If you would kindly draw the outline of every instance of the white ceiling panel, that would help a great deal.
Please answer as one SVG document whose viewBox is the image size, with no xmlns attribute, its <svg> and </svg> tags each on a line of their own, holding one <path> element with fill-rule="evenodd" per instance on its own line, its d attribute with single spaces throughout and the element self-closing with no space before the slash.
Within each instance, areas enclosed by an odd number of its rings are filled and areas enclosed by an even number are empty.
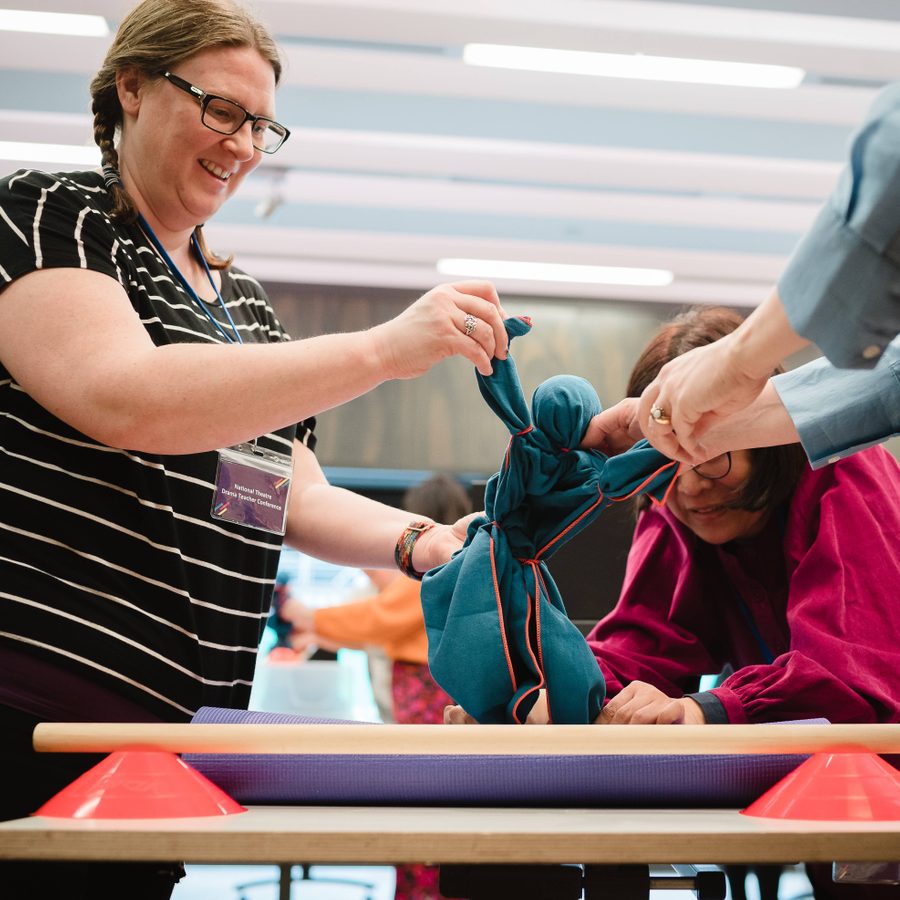
<svg viewBox="0 0 900 900">
<path fill-rule="evenodd" d="M 206 230 L 212 242 L 258 276 L 284 281 L 423 288 L 437 282 L 436 260 L 451 257 L 662 268 L 675 275 L 668 286 L 636 288 L 520 281 L 500 282 L 501 289 L 546 296 L 753 304 L 762 298 L 839 175 L 848 139 L 881 85 L 900 77 L 900 4 L 876 0 L 842 3 L 835 0 L 698 0 L 694 3 L 622 0 L 256 0 L 254 6 L 276 34 L 286 61 L 277 114 L 294 132 L 284 149 L 264 162 Z M 88 85 L 110 39 L 0 32 L 0 147 L 5 171 L 20 166 L 76 168 L 91 140 Z M 471 66 L 462 59 L 468 42 L 795 66 L 807 73 L 796 89 L 776 89 L 659 82 Z M 113 29 L 131 4 L 117 0 L 82 0 L 77 11 L 105 16 Z M 15 8 L 72 12 L 69 0 L 15 0 Z M 39 162 L 38 150 L 21 144 L 62 145 L 58 164 Z"/>
</svg>

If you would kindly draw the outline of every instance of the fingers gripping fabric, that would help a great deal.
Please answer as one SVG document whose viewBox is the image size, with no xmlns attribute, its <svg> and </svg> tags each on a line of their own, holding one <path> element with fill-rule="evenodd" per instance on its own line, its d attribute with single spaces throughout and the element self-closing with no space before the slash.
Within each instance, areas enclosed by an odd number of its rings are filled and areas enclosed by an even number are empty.
<svg viewBox="0 0 900 900">
<path fill-rule="evenodd" d="M 598 451 L 577 449 L 592 417 L 602 410 L 597 394 L 585 379 L 569 375 L 555 376 L 537 387 L 529 411 L 512 357 L 494 360 L 491 376 L 476 375 L 482 395 L 512 435 L 499 470 L 488 482 L 485 495 L 485 515 L 471 522 L 464 546 L 448 563 L 425 574 L 421 595 L 429 647 L 429 665 L 436 682 L 480 723 L 523 723 L 542 689 L 546 689 L 551 722 L 587 724 L 598 716 L 605 696 L 605 685 L 596 660 L 576 626 L 570 620 L 544 560 L 593 521 L 608 504 L 646 491 L 657 502 L 662 502 L 678 467 L 643 440 L 627 452 L 611 458 Z M 510 341 L 531 331 L 530 319 L 512 317 L 504 322 Z"/>
</svg>

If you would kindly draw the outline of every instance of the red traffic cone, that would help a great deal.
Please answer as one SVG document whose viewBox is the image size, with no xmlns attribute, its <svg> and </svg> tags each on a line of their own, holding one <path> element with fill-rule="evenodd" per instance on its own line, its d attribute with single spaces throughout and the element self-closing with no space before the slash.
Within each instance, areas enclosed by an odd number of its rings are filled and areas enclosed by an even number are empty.
<svg viewBox="0 0 900 900">
<path fill-rule="evenodd" d="M 45 803 L 34 815 L 83 819 L 122 819 L 196 817 L 228 815 L 247 811 L 206 777 L 189 766 L 173 753 L 158 751 L 119 751 L 111 754 Z"/>
<path fill-rule="evenodd" d="M 900 821 L 900 773 L 874 753 L 860 752 L 816 753 L 770 789 L 742 812 L 746 815 L 762 817 L 790 819 L 860 821 Z"/>
</svg>

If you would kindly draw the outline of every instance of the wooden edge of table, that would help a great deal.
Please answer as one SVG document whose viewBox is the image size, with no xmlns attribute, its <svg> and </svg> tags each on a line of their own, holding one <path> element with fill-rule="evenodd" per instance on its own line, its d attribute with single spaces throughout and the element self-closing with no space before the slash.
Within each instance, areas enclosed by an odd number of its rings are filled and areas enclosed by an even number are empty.
<svg viewBox="0 0 900 900">
<path fill-rule="evenodd" d="M 301 860 L 335 864 L 466 863 L 675 863 L 891 861 L 900 855 L 900 822 L 802 822 L 747 817 L 732 809 L 542 809 L 367 807 L 252 807 L 244 814 L 205 818 L 132 820 L 72 820 L 35 817 L 0 823 L 0 859 L 121 860 L 143 861 L 180 859 L 197 863 L 275 863 Z"/>
</svg>

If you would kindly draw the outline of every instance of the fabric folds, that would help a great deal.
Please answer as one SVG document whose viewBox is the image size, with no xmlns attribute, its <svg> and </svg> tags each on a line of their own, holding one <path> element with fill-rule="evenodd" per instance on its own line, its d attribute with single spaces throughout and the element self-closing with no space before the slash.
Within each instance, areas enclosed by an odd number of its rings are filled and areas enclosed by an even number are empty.
<svg viewBox="0 0 900 900">
<path fill-rule="evenodd" d="M 487 484 L 484 515 L 472 521 L 463 548 L 448 563 L 425 574 L 422 596 L 432 676 L 471 716 L 483 723 L 523 723 L 544 689 L 551 723 L 587 724 L 598 716 L 605 697 L 605 684 L 596 660 L 576 626 L 568 619 L 562 599 L 547 568 L 546 559 L 594 520 L 609 503 L 647 492 L 655 502 L 662 502 L 679 466 L 642 441 L 625 453 L 613 457 L 578 447 L 590 421 L 602 408 L 596 392 L 586 380 L 572 375 L 555 376 L 538 386 L 528 409 L 512 357 L 494 360 L 491 376 L 476 375 L 481 394 L 512 435 L 500 468 Z M 528 333 L 532 326 L 527 318 L 509 318 L 505 323 L 510 340 Z"/>
</svg>

